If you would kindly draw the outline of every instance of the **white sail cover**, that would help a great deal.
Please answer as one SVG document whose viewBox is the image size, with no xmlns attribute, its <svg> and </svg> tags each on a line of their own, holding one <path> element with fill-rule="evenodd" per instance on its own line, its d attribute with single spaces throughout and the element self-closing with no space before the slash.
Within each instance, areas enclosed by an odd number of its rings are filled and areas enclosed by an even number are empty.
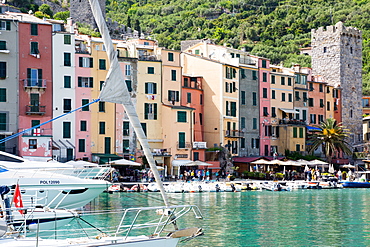
<svg viewBox="0 0 370 247">
<path fill-rule="evenodd" d="M 102 101 L 123 104 L 124 107 L 130 122 L 134 129 L 152 171 L 161 193 L 166 206 L 169 206 L 167 197 L 158 171 L 155 162 L 153 155 L 152 155 L 148 141 L 143 130 L 134 105 L 131 100 L 123 75 L 118 62 L 117 55 L 114 49 L 112 41 L 109 35 L 109 32 L 102 14 L 98 0 L 89 0 L 94 17 L 103 39 L 110 64 L 110 67 L 104 84 L 99 97 Z"/>
</svg>

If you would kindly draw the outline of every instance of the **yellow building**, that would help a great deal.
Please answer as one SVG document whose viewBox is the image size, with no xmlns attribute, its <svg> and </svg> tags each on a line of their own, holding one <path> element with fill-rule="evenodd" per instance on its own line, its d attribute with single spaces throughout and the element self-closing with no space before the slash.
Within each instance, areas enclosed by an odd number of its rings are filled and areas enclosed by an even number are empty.
<svg viewBox="0 0 370 247">
<path fill-rule="evenodd" d="M 162 90 L 161 94 L 162 98 L 162 113 L 164 117 L 162 118 L 163 134 L 163 151 L 166 153 L 159 153 L 157 156 L 158 163 L 163 163 L 166 169 L 168 174 L 175 174 L 179 170 L 173 166 L 172 160 L 178 160 L 191 161 L 193 136 L 192 131 L 193 119 L 192 108 L 187 106 L 186 102 L 192 103 L 192 99 L 191 95 L 182 95 L 181 92 L 182 81 L 181 52 L 172 50 L 163 49 L 159 48 L 156 53 L 161 56 L 162 64 Z"/>
<path fill-rule="evenodd" d="M 264 131 L 269 136 L 271 136 L 271 148 L 274 153 L 279 154 L 284 154 L 285 150 L 296 151 L 296 147 L 292 148 L 291 142 L 296 140 L 290 138 L 294 127 L 303 126 L 304 122 L 300 121 L 299 111 L 294 108 L 294 74 L 291 70 L 278 66 L 274 66 L 270 65 L 271 71 L 271 84 L 270 89 L 271 111 L 271 125 L 262 126 L 266 129 Z"/>
<path fill-rule="evenodd" d="M 115 149 L 116 139 L 116 124 L 115 120 L 116 108 L 114 103 L 99 102 L 90 106 L 91 118 L 95 121 L 91 121 L 91 150 L 94 155 L 100 157 L 102 163 L 102 158 L 106 163 L 111 159 L 117 158 L 115 154 L 116 148 Z M 92 38 L 89 40 L 91 49 L 91 56 L 93 60 L 93 67 L 91 73 L 93 80 L 93 86 L 91 96 L 93 99 L 97 99 L 100 93 L 100 90 L 106 78 L 109 66 L 107 55 L 101 38 Z"/>
<path fill-rule="evenodd" d="M 239 62 L 240 54 L 236 54 L 236 52 L 244 53 L 234 49 L 201 42 L 184 50 L 182 61 L 184 75 L 194 76 L 203 75 L 203 88 L 205 97 L 204 108 L 204 138 L 208 146 L 216 146 L 221 145 L 227 148 L 232 155 L 238 155 L 238 145 L 241 134 L 239 130 L 238 114 L 239 98 L 238 92 L 239 84 Z"/>
</svg>

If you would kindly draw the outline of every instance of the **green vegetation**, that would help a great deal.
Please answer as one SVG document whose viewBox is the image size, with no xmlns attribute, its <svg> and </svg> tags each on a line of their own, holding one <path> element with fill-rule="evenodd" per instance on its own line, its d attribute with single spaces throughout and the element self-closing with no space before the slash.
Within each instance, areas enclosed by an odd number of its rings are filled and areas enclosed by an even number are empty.
<svg viewBox="0 0 370 247">
<path fill-rule="evenodd" d="M 93 37 L 101 37 L 100 33 L 92 30 L 90 26 L 88 24 L 78 23 L 77 24 L 79 33 L 89 35 Z"/>
<path fill-rule="evenodd" d="M 141 0 L 137 1 L 127 0 L 107 0 L 107 17 L 133 28 L 148 33 L 159 41 L 159 45 L 174 49 L 180 49 L 180 41 L 192 39 L 212 39 L 219 44 L 226 44 L 235 48 L 244 48 L 251 53 L 271 59 L 272 63 L 277 64 L 283 63 L 284 66 L 289 67 L 297 62 L 303 66 L 310 66 L 310 57 L 299 55 L 299 48 L 310 46 L 310 31 L 319 27 L 332 25 L 341 20 L 347 26 L 357 27 L 363 31 L 363 68 L 364 94 L 370 94 L 370 0 L 330 0 L 326 1 L 320 0 L 224 0 L 191 0 L 187 1 L 177 0 Z"/>
<path fill-rule="evenodd" d="M 57 12 L 54 16 L 53 18 L 57 20 L 64 20 L 66 22 L 67 20 L 70 16 L 70 11 L 66 11 L 62 12 Z"/>
<path fill-rule="evenodd" d="M 338 154 L 338 152 L 343 152 L 348 155 L 351 155 L 352 153 L 348 144 L 345 139 L 349 136 L 345 133 L 346 129 L 343 128 L 341 124 L 337 124 L 336 120 L 332 118 L 328 118 L 326 121 L 321 123 L 321 125 L 315 126 L 322 130 L 316 132 L 310 136 L 312 143 L 310 146 L 308 151 L 312 154 L 317 148 L 323 145 L 324 149 L 323 151 L 325 154 L 328 163 L 331 163 L 332 158 Z"/>
</svg>

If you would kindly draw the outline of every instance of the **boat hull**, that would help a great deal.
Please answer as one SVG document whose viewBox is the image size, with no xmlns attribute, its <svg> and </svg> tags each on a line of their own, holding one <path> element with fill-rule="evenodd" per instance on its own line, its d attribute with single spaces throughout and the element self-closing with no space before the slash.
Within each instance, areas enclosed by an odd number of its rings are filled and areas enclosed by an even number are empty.
<svg viewBox="0 0 370 247">
<path fill-rule="evenodd" d="M 342 184 L 343 188 L 370 188 L 370 183 L 368 182 L 343 182 Z"/>
<path fill-rule="evenodd" d="M 75 246 L 84 247 L 100 246 L 119 247 L 173 247 L 177 246 L 179 239 L 177 238 L 149 238 L 145 237 L 136 239 L 131 239 L 125 240 L 121 237 L 103 237 L 99 239 L 89 239 L 85 238 L 77 239 L 55 240 L 51 239 L 38 239 L 34 238 L 20 239 L 0 239 L 0 246 L 25 247 L 32 247 L 36 246 L 43 247 L 71 247 Z"/>
</svg>

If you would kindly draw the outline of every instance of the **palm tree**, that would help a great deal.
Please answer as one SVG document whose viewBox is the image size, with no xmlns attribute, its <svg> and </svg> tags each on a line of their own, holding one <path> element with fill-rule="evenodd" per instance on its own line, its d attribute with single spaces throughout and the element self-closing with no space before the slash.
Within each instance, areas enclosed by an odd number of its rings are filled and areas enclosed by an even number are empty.
<svg viewBox="0 0 370 247">
<path fill-rule="evenodd" d="M 338 152 L 342 151 L 348 155 L 352 154 L 349 144 L 345 139 L 348 137 L 348 133 L 346 129 L 344 129 L 341 123 L 337 124 L 336 120 L 332 118 L 328 118 L 325 122 L 321 122 L 320 126 L 314 126 L 320 129 L 311 135 L 312 143 L 308 150 L 311 155 L 316 149 L 322 145 L 324 146 L 324 151 L 327 161 L 327 162 L 331 163 L 332 158 L 337 150 Z"/>
</svg>

